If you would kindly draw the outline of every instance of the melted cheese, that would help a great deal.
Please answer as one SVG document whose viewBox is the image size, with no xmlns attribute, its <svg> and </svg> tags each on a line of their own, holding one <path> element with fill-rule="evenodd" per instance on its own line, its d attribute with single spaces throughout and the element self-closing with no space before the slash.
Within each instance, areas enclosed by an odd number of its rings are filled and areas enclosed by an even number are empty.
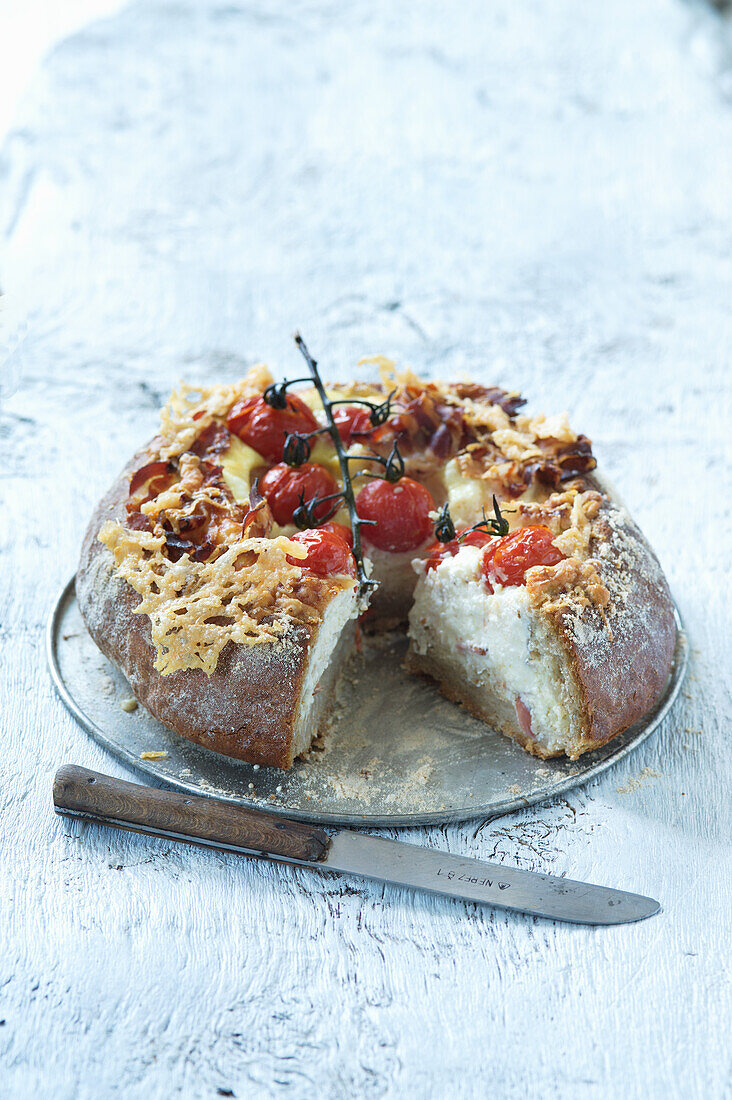
<svg viewBox="0 0 732 1100">
<path fill-rule="evenodd" d="M 255 450 L 243 442 L 236 436 L 232 435 L 228 449 L 218 458 L 223 471 L 223 478 L 237 503 L 245 504 L 249 501 L 251 485 L 253 480 L 253 469 L 266 465 L 266 460 Z"/>
<path fill-rule="evenodd" d="M 484 480 L 464 476 L 457 461 L 451 458 L 446 464 L 444 470 L 444 483 L 451 515 L 454 523 L 459 528 L 471 525 L 480 519 L 483 508 L 488 509 L 491 505 L 491 497 L 494 490 L 492 484 Z"/>
</svg>

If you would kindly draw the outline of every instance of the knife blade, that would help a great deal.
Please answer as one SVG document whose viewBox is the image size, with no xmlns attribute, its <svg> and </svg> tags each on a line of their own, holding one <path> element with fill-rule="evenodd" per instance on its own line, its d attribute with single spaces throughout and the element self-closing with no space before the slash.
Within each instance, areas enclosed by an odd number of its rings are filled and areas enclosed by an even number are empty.
<svg viewBox="0 0 732 1100">
<path fill-rule="evenodd" d="M 344 829 L 330 835 L 318 827 L 224 801 L 130 783 L 74 765 L 64 765 L 56 774 L 53 789 L 54 808 L 58 814 L 119 828 L 326 871 L 344 873 L 562 921 L 594 925 L 616 925 L 645 919 L 660 910 L 658 901 L 638 894 L 460 856 L 399 841 L 388 840 Z"/>
</svg>

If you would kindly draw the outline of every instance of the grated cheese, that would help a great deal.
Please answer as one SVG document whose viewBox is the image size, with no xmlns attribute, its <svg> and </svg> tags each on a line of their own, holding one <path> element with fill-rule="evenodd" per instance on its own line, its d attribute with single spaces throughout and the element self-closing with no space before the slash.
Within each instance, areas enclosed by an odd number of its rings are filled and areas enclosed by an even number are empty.
<svg viewBox="0 0 732 1100">
<path fill-rule="evenodd" d="M 523 461 L 533 458 L 541 458 L 542 452 L 535 445 L 533 435 L 510 428 L 505 428 L 493 432 L 491 438 L 503 456 L 511 461 Z"/>
<path fill-rule="evenodd" d="M 579 605 L 586 606 L 593 604 L 601 611 L 610 603 L 610 594 L 599 572 L 600 563 L 592 559 L 581 562 L 574 558 L 568 558 L 552 566 L 534 566 L 526 571 L 526 585 L 534 605 L 538 607 L 549 604 L 558 607 L 570 600 Z"/>
<path fill-rule="evenodd" d="M 566 412 L 547 417 L 543 412 L 533 417 L 519 414 L 516 419 L 518 427 L 529 434 L 535 439 L 554 439 L 558 441 L 568 443 L 576 441 L 578 435 L 570 428 L 568 412 Z"/>
<path fill-rule="evenodd" d="M 161 410 L 161 433 L 164 443 L 160 451 L 161 460 L 176 456 L 189 449 L 205 428 L 215 420 L 225 417 L 236 402 L 242 399 L 259 395 L 274 379 L 265 364 L 258 364 L 251 368 L 243 379 L 233 384 L 207 387 L 196 387 L 182 383 L 171 395 L 167 405 Z"/>
<path fill-rule="evenodd" d="M 463 398 L 459 406 L 462 410 L 466 420 L 473 427 L 487 429 L 492 432 L 510 428 L 512 423 L 511 419 L 501 406 L 489 404 L 484 401 L 477 401 L 471 398 Z"/>
</svg>

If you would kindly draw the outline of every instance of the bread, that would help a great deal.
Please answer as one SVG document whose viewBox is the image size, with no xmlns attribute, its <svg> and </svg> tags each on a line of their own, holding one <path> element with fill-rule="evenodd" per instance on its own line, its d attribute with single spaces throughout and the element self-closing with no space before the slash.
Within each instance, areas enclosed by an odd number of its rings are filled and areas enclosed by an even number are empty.
<svg viewBox="0 0 732 1100">
<path fill-rule="evenodd" d="M 337 670 L 352 644 L 357 603 L 353 588 L 336 587 L 325 595 L 321 620 L 313 624 L 294 623 L 282 641 L 249 646 L 227 643 L 210 677 L 199 668 L 181 669 L 163 677 L 154 667 L 156 654 L 148 616 L 135 614 L 141 598 L 115 571 L 112 555 L 99 539 L 99 533 L 106 521 L 124 521 L 131 475 L 154 455 L 155 445 L 138 453 L 97 506 L 84 539 L 75 587 L 80 609 L 91 636 L 104 655 L 122 670 L 139 702 L 175 733 L 228 756 L 280 768 L 289 768 L 296 757 L 308 749 L 331 702 Z"/>
<path fill-rule="evenodd" d="M 177 393 L 163 414 L 162 433 L 131 460 L 94 512 L 82 546 L 76 589 L 82 615 L 97 646 L 125 674 L 137 699 L 172 731 L 215 751 L 250 762 L 286 769 L 309 748 L 329 709 L 339 670 L 352 649 L 357 617 L 373 629 L 392 627 L 410 616 L 409 668 L 434 678 L 443 692 L 538 756 L 579 756 L 628 728 L 654 706 L 666 685 L 676 644 L 673 605 L 660 565 L 635 524 L 595 477 L 589 441 L 571 431 L 566 418 L 525 417 L 518 396 L 470 384 L 424 383 L 411 374 L 331 390 L 339 400 L 382 401 L 392 387 L 396 390 L 390 419 L 351 447 L 358 453 L 386 456 L 397 439 L 404 453 L 407 478 L 429 488 L 435 508 L 447 504 L 458 528 L 481 521 L 481 512 L 498 494 L 513 535 L 540 527 L 551 542 L 550 564 L 531 565 L 517 581 L 487 580 L 485 547 L 453 540 L 445 551 L 429 537 L 407 551 L 382 550 L 365 539 L 365 567 L 378 586 L 365 593 L 350 569 L 318 575 L 309 570 L 295 526 L 277 528 L 267 502 L 258 499 L 255 479 L 273 462 L 227 430 L 235 410 L 272 382 L 264 368 L 257 368 L 238 385 Z M 310 455 L 337 480 L 339 466 L 325 438 Z M 354 486 L 368 484 L 366 465 L 354 471 Z M 510 536 L 485 533 L 493 551 Z M 342 507 L 334 519 L 348 523 L 349 515 Z M 318 409 L 313 390 L 302 399 Z"/>
<path fill-rule="evenodd" d="M 677 636 L 669 589 L 655 555 L 625 510 L 605 498 L 595 525 L 590 552 L 600 563 L 610 599 L 603 608 L 568 594 L 550 600 L 536 587 L 505 588 L 491 595 L 481 592 L 475 569 L 476 550 L 468 545 L 452 560 L 419 580 L 410 617 L 409 668 L 435 678 L 444 694 L 522 745 L 525 750 L 544 759 L 566 754 L 571 760 L 607 742 L 650 711 L 666 687 Z M 457 566 L 464 574 L 463 588 L 482 618 L 475 632 L 459 612 L 449 577 Z M 457 620 L 450 645 L 450 621 Z M 480 643 L 486 637 L 494 639 L 491 646 Z M 470 647 L 489 651 L 475 654 Z"/>
</svg>

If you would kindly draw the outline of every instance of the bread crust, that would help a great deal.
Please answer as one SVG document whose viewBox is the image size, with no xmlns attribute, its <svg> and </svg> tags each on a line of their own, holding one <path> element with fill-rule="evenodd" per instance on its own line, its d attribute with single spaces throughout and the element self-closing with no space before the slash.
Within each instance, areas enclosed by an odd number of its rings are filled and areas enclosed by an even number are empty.
<svg viewBox="0 0 732 1100">
<path fill-rule="evenodd" d="M 677 631 L 672 597 L 657 558 L 624 507 L 609 497 L 608 487 L 597 478 L 584 478 L 581 488 L 601 491 L 602 501 L 588 549 L 611 599 L 602 610 L 577 594 L 560 593 L 556 601 L 533 600 L 535 613 L 542 618 L 566 656 L 569 693 L 576 709 L 578 733 L 564 749 L 550 750 L 519 727 L 514 709 L 495 697 L 486 709 L 481 691 L 474 690 L 434 653 L 409 650 L 406 668 L 435 680 L 441 693 L 522 746 L 525 751 L 544 760 L 565 755 L 572 759 L 603 745 L 641 719 L 657 704 L 667 685 L 674 658 Z"/>
<path fill-rule="evenodd" d="M 642 718 L 657 704 L 666 687 L 674 659 L 677 633 L 673 601 L 658 559 L 625 508 L 604 496 L 590 545 L 590 555 L 599 562 L 602 578 L 611 600 L 602 613 L 595 605 L 583 606 L 574 600 L 546 605 L 540 609 L 558 637 L 568 657 L 584 712 L 584 732 L 569 754 L 572 759 L 590 749 L 601 746 Z M 600 488 L 593 479 L 588 479 L 589 487 Z"/>
<path fill-rule="evenodd" d="M 155 439 L 133 457 L 96 508 L 84 537 L 76 580 L 76 592 L 82 616 L 96 645 L 125 675 L 137 699 L 164 724 L 179 735 L 225 755 L 268 766 L 290 768 L 297 748 L 294 737 L 298 706 L 310 646 L 319 627 L 296 623 L 282 642 L 247 646 L 230 643 L 223 649 L 211 677 L 199 669 L 185 669 L 163 677 L 154 667 L 155 654 L 148 616 L 133 613 L 141 598 L 114 570 L 112 555 L 97 537 L 106 520 L 125 521 L 130 475 L 157 455 Z"/>
</svg>

